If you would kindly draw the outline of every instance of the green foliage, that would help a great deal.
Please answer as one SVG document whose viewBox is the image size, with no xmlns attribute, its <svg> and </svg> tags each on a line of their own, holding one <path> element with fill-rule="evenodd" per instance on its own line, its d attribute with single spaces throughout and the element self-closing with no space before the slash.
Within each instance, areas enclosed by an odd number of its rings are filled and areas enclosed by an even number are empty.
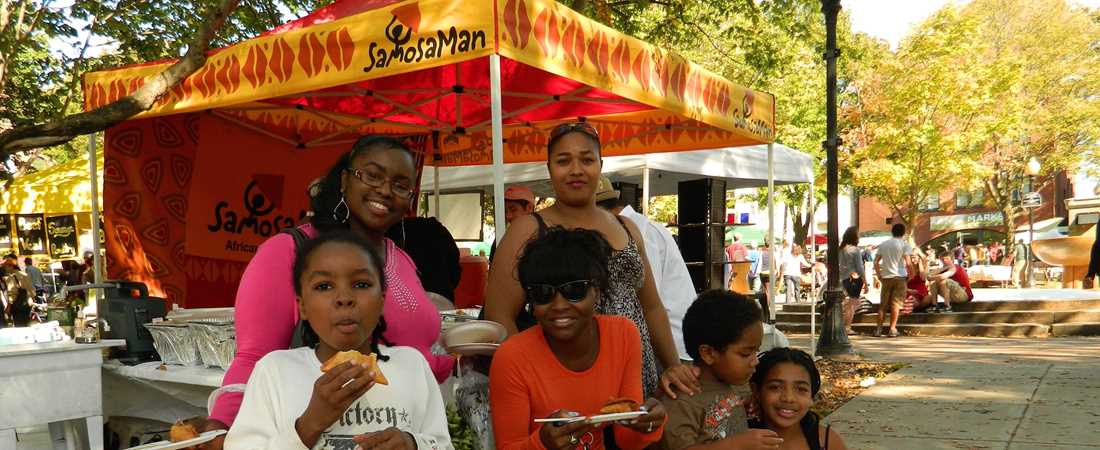
<svg viewBox="0 0 1100 450">
<path fill-rule="evenodd" d="M 478 450 L 477 440 L 471 428 L 458 411 L 456 407 L 452 405 L 447 407 L 446 413 L 448 422 L 448 427 L 451 438 L 452 444 L 455 450 Z"/>
</svg>

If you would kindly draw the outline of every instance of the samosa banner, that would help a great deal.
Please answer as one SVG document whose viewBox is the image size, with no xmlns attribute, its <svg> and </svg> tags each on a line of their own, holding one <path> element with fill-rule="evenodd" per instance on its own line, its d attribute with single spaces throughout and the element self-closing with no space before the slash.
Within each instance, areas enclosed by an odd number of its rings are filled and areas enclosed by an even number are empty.
<svg viewBox="0 0 1100 450">
<path fill-rule="evenodd" d="M 414 0 L 400 3 L 396 6 L 367 11 L 330 22 L 252 39 L 216 52 L 210 56 L 203 67 L 175 87 L 149 110 L 139 114 L 137 118 L 221 107 L 306 92 L 475 59 L 493 53 L 493 5 L 488 2 L 464 2 L 449 0 Z M 174 62 L 168 61 L 86 74 L 83 83 L 86 111 L 108 104 L 134 91 Z"/>
<path fill-rule="evenodd" d="M 258 246 L 268 238 L 303 221 L 309 208 L 308 187 L 312 181 L 322 176 L 350 146 L 345 145 L 299 149 L 216 117 L 203 114 L 199 124 L 203 131 L 200 136 L 188 202 L 184 252 L 193 256 L 245 262 L 251 259 Z"/>
<path fill-rule="evenodd" d="M 771 94 L 745 89 L 687 60 L 681 56 L 616 31 L 552 0 L 497 0 L 500 16 L 500 54 L 516 61 L 611 92 L 617 95 L 731 131 L 742 131 L 769 143 L 775 138 L 774 121 L 775 99 Z"/>
</svg>

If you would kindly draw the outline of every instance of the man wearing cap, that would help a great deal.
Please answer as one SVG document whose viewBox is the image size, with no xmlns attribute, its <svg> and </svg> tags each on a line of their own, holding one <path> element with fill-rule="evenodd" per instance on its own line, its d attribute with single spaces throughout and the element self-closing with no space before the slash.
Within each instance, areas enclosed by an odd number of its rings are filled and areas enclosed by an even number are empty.
<svg viewBox="0 0 1100 450">
<path fill-rule="evenodd" d="M 506 224 L 510 224 L 516 219 L 533 213 L 536 201 L 533 192 L 525 186 L 521 185 L 514 185 L 508 187 L 505 191 L 504 196 Z M 496 247 L 496 242 L 495 238 L 490 250 L 489 261 L 492 262 Z"/>
<path fill-rule="evenodd" d="M 682 321 L 687 309 L 696 297 L 695 289 L 679 249 L 672 235 L 667 229 L 635 211 L 627 202 L 620 198 L 620 192 L 614 189 L 608 177 L 601 177 L 596 194 L 597 204 L 612 213 L 623 217 L 635 223 L 643 235 L 647 258 L 653 274 L 656 287 L 668 315 L 674 340 L 681 360 L 690 361 L 683 342 Z"/>
</svg>

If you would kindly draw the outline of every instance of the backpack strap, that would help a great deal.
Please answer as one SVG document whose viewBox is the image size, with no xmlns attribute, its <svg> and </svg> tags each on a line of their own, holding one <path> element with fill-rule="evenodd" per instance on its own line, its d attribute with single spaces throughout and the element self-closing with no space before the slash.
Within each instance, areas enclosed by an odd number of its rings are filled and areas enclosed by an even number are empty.
<svg viewBox="0 0 1100 450">
<path fill-rule="evenodd" d="M 829 446 L 829 439 L 831 431 L 831 423 L 827 424 L 825 432 L 826 435 L 823 449 L 828 450 Z"/>
</svg>

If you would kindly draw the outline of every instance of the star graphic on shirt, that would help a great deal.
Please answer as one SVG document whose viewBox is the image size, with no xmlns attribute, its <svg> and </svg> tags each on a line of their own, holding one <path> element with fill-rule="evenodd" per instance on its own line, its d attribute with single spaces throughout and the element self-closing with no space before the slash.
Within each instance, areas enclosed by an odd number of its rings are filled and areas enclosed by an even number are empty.
<svg viewBox="0 0 1100 450">
<path fill-rule="evenodd" d="M 401 420 L 405 423 L 409 423 L 409 415 L 407 411 L 403 409 L 402 410 L 399 415 L 400 415 Z"/>
</svg>

